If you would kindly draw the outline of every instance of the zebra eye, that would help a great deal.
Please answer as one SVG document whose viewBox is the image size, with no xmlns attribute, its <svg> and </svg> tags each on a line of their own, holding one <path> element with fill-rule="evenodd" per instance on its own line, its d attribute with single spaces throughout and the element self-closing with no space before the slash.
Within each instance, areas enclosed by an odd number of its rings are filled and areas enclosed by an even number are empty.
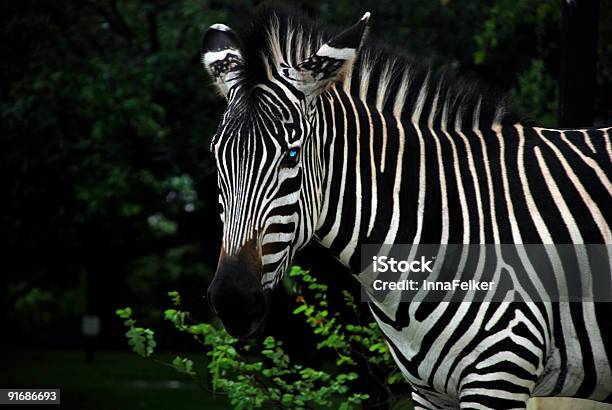
<svg viewBox="0 0 612 410">
<path fill-rule="evenodd" d="M 283 164 L 285 166 L 294 166 L 297 164 L 299 157 L 300 149 L 297 147 L 291 147 L 287 152 L 284 159 Z"/>
</svg>

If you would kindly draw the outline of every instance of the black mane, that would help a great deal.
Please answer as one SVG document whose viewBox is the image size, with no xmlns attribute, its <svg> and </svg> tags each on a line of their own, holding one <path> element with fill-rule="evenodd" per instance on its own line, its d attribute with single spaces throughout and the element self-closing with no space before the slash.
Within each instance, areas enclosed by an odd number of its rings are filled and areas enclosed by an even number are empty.
<svg viewBox="0 0 612 410">
<path fill-rule="evenodd" d="M 433 109 L 435 96 L 439 92 L 438 102 L 435 109 L 434 121 L 439 121 L 445 103 L 448 128 L 453 128 L 456 119 L 460 120 L 464 127 L 471 127 L 476 113 L 479 113 L 477 126 L 503 125 L 517 122 L 518 118 L 509 111 L 507 96 L 496 92 L 477 81 L 459 76 L 449 67 L 434 68 L 429 60 L 419 60 L 405 53 L 367 37 L 360 50 L 351 75 L 338 80 L 338 84 L 354 95 L 360 96 L 360 87 L 364 81 L 370 81 L 365 100 L 370 103 L 382 102 L 383 110 L 391 112 L 403 82 L 408 78 L 409 84 L 403 95 L 404 103 L 401 117 L 408 117 L 412 114 L 423 85 L 427 80 L 427 91 L 420 120 L 426 123 Z M 284 62 L 291 65 L 301 62 L 296 56 L 304 58 L 315 52 L 320 46 L 334 37 L 342 30 L 320 24 L 300 11 L 290 7 L 265 5 L 257 9 L 251 26 L 241 34 L 245 64 L 243 80 L 248 87 L 266 81 L 268 67 L 275 69 Z M 299 48 L 298 39 L 301 35 L 302 40 Z"/>
</svg>

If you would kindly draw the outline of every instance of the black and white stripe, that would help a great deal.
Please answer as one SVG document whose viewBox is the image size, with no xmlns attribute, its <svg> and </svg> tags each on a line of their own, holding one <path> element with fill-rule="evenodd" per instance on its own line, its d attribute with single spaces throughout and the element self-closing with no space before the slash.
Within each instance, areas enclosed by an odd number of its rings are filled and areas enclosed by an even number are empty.
<svg viewBox="0 0 612 410">
<path fill-rule="evenodd" d="M 211 146 L 218 164 L 224 227 L 223 245 L 226 253 L 237 252 L 246 241 L 257 240 L 263 263 L 262 284 L 273 287 L 287 269 L 296 250 L 313 237 L 358 274 L 360 267 L 359 245 L 370 243 L 400 244 L 611 244 L 611 128 L 568 130 L 545 129 L 522 124 L 508 112 L 503 99 L 491 97 L 478 86 L 368 44 L 361 46 L 369 15 L 335 38 L 299 16 L 283 10 L 269 10 L 261 16 L 239 52 L 240 65 L 217 64 L 227 70 L 238 70 L 232 75 L 214 69 L 215 62 L 205 47 L 204 60 L 228 100 L 228 108 Z M 523 408 L 531 396 L 571 396 L 611 402 L 612 398 L 612 309 L 610 304 L 550 302 L 460 303 L 413 303 L 407 305 L 391 299 L 369 305 L 400 368 L 414 389 L 414 402 L 418 408 Z M 297 163 L 286 163 L 289 148 L 300 147 Z M 539 286 L 533 266 L 533 284 L 516 284 L 520 299 L 521 286 Z M 497 255 L 497 271 L 503 268 L 504 260 Z M 552 263 L 559 258 L 552 250 L 548 257 Z M 223 83 L 222 75 L 229 75 L 233 84 Z M 529 255 L 523 255 L 523 262 L 529 271 Z M 560 279 L 558 287 L 569 286 Z"/>
</svg>

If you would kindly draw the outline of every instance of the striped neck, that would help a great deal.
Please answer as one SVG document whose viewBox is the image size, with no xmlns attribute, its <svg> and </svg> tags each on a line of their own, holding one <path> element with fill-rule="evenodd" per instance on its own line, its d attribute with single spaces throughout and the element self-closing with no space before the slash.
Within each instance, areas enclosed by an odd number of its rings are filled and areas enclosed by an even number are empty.
<svg viewBox="0 0 612 410">
<path fill-rule="evenodd" d="M 402 215 L 402 228 L 407 225 L 416 225 L 418 212 L 418 194 L 419 188 L 418 167 L 422 150 L 416 137 L 415 128 L 408 128 L 402 122 L 401 116 L 379 109 L 373 104 L 359 100 L 340 87 L 334 87 L 321 98 L 317 107 L 316 127 L 319 139 L 324 141 L 319 155 L 323 160 L 322 199 L 314 237 L 325 247 L 329 248 L 341 262 L 357 271 L 359 245 L 367 243 L 395 243 L 400 236 L 400 212 Z M 400 113 L 403 107 L 396 107 Z"/>
<path fill-rule="evenodd" d="M 315 229 L 315 238 L 347 266 L 359 272 L 359 247 L 364 243 L 606 243 L 610 237 L 609 230 L 585 234 L 570 228 L 575 225 L 568 218 L 568 228 L 555 225 L 549 230 L 543 228 L 546 220 L 556 221 L 559 217 L 549 204 L 556 202 L 566 187 L 572 184 L 572 174 L 556 173 L 577 157 L 585 175 L 594 171 L 602 175 L 609 164 L 609 128 L 585 130 L 558 130 L 524 126 L 519 123 L 482 125 L 479 106 L 469 115 L 457 116 L 450 122 L 447 107 L 434 97 L 421 107 L 396 107 L 395 112 L 381 111 L 336 87 L 327 92 L 318 104 L 316 127 L 318 138 L 324 141 L 319 154 L 324 170 L 321 186 L 320 210 Z M 585 219 L 603 220 L 601 214 L 585 215 Z M 551 175 L 558 179 L 557 188 L 552 185 Z M 410 117 L 398 115 L 406 110 L 413 113 Z M 534 221 L 534 224 L 517 224 L 519 220 Z M 572 201 L 589 199 L 570 197 Z"/>
</svg>

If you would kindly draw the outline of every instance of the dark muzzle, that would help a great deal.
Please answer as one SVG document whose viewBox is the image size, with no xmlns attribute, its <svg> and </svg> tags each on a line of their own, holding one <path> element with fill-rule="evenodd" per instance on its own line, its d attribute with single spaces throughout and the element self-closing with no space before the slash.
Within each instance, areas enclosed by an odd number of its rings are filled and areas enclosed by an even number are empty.
<svg viewBox="0 0 612 410">
<path fill-rule="evenodd" d="M 253 257 L 254 253 L 251 249 L 243 248 L 238 255 L 229 256 L 222 253 L 214 278 L 207 291 L 209 302 L 220 318 L 229 334 L 236 337 L 247 338 L 257 335 L 263 328 L 267 317 L 269 305 L 268 296 L 261 285 L 259 276 L 261 271 L 261 262 Z"/>
</svg>

